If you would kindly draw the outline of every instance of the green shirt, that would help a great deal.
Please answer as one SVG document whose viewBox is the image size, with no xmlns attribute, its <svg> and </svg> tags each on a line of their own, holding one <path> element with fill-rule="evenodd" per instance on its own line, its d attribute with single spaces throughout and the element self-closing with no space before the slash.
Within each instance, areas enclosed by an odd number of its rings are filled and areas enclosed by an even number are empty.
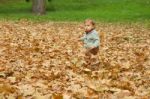
<svg viewBox="0 0 150 99">
<path fill-rule="evenodd" d="M 81 36 L 81 39 L 84 43 L 84 47 L 87 48 L 95 47 L 99 47 L 100 43 L 100 40 L 99 35 L 96 30 L 92 30 L 91 32 L 87 33 L 86 32 L 82 38 Z"/>
</svg>

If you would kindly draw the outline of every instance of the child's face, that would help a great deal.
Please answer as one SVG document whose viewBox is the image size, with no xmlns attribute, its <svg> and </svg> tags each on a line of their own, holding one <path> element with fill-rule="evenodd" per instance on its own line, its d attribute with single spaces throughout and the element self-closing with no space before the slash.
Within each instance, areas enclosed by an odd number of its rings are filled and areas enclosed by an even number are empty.
<svg viewBox="0 0 150 99">
<path fill-rule="evenodd" d="M 85 22 L 85 32 L 89 32 L 94 29 L 94 25 L 90 22 Z"/>
</svg>

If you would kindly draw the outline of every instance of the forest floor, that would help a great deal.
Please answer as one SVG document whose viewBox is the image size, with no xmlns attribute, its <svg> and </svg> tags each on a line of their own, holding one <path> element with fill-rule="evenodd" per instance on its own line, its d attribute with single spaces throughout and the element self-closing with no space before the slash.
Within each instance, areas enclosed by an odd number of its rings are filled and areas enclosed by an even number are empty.
<svg viewBox="0 0 150 99">
<path fill-rule="evenodd" d="M 79 29 L 80 23 L 71 23 L 63 22 L 65 23 L 53 22 L 40 22 L 20 21 L 16 22 L 12 21 L 1 21 L 0 24 L 0 99 L 57 99 L 123 99 L 150 99 L 150 29 L 138 24 L 137 25 L 111 24 L 104 24 L 98 23 L 96 29 L 99 32 L 101 40 L 101 46 L 99 51 L 100 63 L 99 69 L 95 71 L 86 69 L 82 64 L 84 63 L 84 53 L 82 53 L 84 49 L 81 42 L 76 40 L 83 35 L 83 31 Z"/>
</svg>

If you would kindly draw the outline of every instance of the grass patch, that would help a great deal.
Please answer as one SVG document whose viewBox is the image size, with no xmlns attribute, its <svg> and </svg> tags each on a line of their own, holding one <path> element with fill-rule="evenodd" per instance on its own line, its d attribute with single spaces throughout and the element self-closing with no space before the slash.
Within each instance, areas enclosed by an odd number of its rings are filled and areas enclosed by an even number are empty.
<svg viewBox="0 0 150 99">
<path fill-rule="evenodd" d="M 28 3 L 23 0 L 19 0 L 11 1 L 13 0 L 4 1 L 2 0 L 0 4 L 0 19 L 17 20 L 24 18 L 26 19 L 40 21 L 46 21 L 50 20 L 55 21 L 82 21 L 87 18 L 92 18 L 98 21 L 105 22 L 150 22 L 150 1 L 148 0 L 102 0 L 52 0 L 51 2 L 47 2 L 47 14 L 42 16 L 36 16 L 31 13 L 31 6 L 32 6 L 31 2 Z"/>
</svg>

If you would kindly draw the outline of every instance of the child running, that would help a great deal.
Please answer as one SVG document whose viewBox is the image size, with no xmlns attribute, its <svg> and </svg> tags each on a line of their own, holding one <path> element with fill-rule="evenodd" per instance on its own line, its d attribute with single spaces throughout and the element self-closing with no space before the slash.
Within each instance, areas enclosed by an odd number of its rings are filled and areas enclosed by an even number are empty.
<svg viewBox="0 0 150 99">
<path fill-rule="evenodd" d="M 86 64 L 85 64 L 87 68 L 92 69 L 97 68 L 99 64 L 99 58 L 98 54 L 99 50 L 100 40 L 98 32 L 95 30 L 95 25 L 94 21 L 90 19 L 86 19 L 84 23 L 84 32 L 85 30 L 84 36 L 79 39 L 82 41 L 83 41 L 85 50 L 86 50 L 85 53 L 85 58 Z"/>
</svg>

